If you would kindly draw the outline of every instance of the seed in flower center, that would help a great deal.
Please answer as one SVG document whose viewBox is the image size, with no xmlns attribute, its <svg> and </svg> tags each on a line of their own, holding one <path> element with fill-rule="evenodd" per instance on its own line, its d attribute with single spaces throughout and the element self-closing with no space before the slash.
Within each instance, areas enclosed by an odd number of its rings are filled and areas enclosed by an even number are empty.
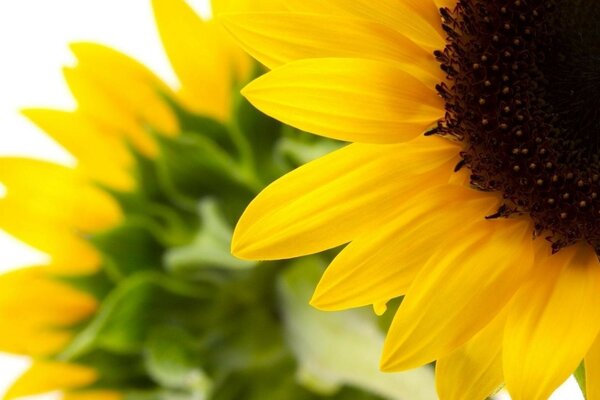
<svg viewBox="0 0 600 400">
<path fill-rule="evenodd" d="M 436 88 L 446 103 L 446 116 L 439 124 L 436 133 L 453 136 L 464 143 L 461 166 L 471 169 L 471 184 L 484 191 L 501 191 L 505 203 L 492 218 L 527 212 L 535 223 L 536 234 L 546 234 L 555 251 L 579 241 L 587 241 L 600 253 L 600 159 L 598 151 L 600 144 L 600 2 L 580 0 L 498 0 L 460 0 L 454 10 L 442 8 L 443 27 L 447 35 L 447 46 L 434 54 L 448 78 Z"/>
</svg>

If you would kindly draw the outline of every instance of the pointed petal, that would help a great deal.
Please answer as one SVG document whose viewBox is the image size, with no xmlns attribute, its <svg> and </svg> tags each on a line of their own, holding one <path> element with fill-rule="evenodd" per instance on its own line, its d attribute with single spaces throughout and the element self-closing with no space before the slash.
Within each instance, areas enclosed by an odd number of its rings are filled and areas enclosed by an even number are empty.
<svg viewBox="0 0 600 400">
<path fill-rule="evenodd" d="M 233 79 L 243 79 L 242 74 L 250 68 L 247 58 L 235 54 L 236 50 L 227 42 L 229 39 L 216 22 L 202 21 L 198 15 L 182 0 L 152 0 L 153 7 L 158 28 L 165 50 L 176 73 L 181 83 L 181 89 L 180 94 L 185 104 L 194 111 L 201 113 L 206 113 L 222 120 L 226 119 L 230 109 L 230 96 Z"/>
<path fill-rule="evenodd" d="M 597 335 L 600 328 L 600 265 L 594 252 L 590 246 L 581 244 L 561 250 L 555 255 L 546 255 L 536 260 L 536 265 L 530 282 L 521 289 L 510 306 L 504 341 L 504 369 L 507 388 L 514 400 L 542 400 L 548 398 L 555 389 L 562 384 L 576 368 L 587 352 Z"/>
<path fill-rule="evenodd" d="M 585 367 L 586 389 L 586 400 L 600 400 L 600 335 L 598 335 L 595 341 L 589 350 L 585 357 L 584 363 Z"/>
<path fill-rule="evenodd" d="M 10 328 L 0 330 L 0 351 L 36 356 L 45 355 L 55 352 L 65 345 L 71 335 L 62 328 L 78 322 L 92 314 L 97 306 L 96 301 L 90 296 L 52 278 L 46 271 L 46 267 L 29 267 L 0 275 L 0 321 L 10 321 Z"/>
<path fill-rule="evenodd" d="M 439 15 L 435 15 L 436 7 L 432 0 L 379 0 L 375 2 L 370 0 L 330 0 L 326 1 L 312 0 L 287 0 L 286 4 L 290 10 L 298 12 L 331 15 L 353 16 L 378 22 L 397 30 L 422 46 L 429 51 L 443 48 L 445 44 L 445 36 L 441 28 L 441 21 Z"/>
<path fill-rule="evenodd" d="M 382 370 L 395 371 L 413 368 L 427 363 L 444 356 L 465 343 L 490 322 L 512 297 L 521 284 L 533 262 L 533 253 L 531 237 L 532 227 L 528 219 L 509 219 L 505 220 L 484 221 L 463 230 L 457 227 L 456 236 L 448 239 L 440 246 L 415 279 L 396 315 L 389 331 L 383 351 Z"/>
<path fill-rule="evenodd" d="M 51 259 L 51 268 L 54 273 L 68 275 L 80 275 L 96 272 L 100 266 L 101 257 L 94 247 L 86 240 L 68 228 L 46 224 L 42 224 L 32 227 L 32 223 L 24 221 L 22 217 L 24 210 L 12 205 L 5 207 L 6 203 L 0 202 L 0 229 L 29 245 L 47 254 Z"/>
<path fill-rule="evenodd" d="M 56 273 L 79 274 L 96 271 L 100 263 L 99 253 L 83 238 L 83 232 L 92 232 L 107 228 L 118 222 L 121 217 L 120 211 L 113 199 L 99 189 L 90 185 L 77 170 L 43 161 L 18 158 L 0 158 L 0 180 L 7 189 L 6 196 L 0 200 L 0 228 L 24 242 L 52 256 L 52 268 Z"/>
<path fill-rule="evenodd" d="M 58 390 L 62 390 L 73 389 L 89 385 L 97 380 L 97 373 L 90 368 L 78 365 L 55 362 L 48 362 L 36 361 L 27 372 L 24 373 L 13 385 L 8 391 L 5 396 L 7 400 L 20 397 L 36 395 Z"/>
<path fill-rule="evenodd" d="M 403 69 L 428 84 L 434 85 L 444 79 L 443 75 L 431 52 L 427 51 L 396 31 L 375 21 L 345 17 L 291 13 L 251 13 L 247 14 L 227 15 L 220 17 L 225 26 L 250 54 L 269 68 L 274 68 L 289 62 L 309 58 L 337 57 L 362 58 L 402 64 Z"/>
<path fill-rule="evenodd" d="M 255 107 L 267 114 L 299 129 L 340 140 L 369 143 L 390 143 L 407 141 L 420 135 L 443 115 L 443 104 L 432 88 L 427 86 L 395 65 L 376 61 L 361 59 L 312 59 L 292 62 L 272 71 L 249 84 L 242 92 Z"/>
<path fill-rule="evenodd" d="M 128 140 L 133 144 L 143 153 L 150 156 L 156 155 L 157 150 L 156 145 L 152 139 L 134 117 L 124 109 L 120 108 L 118 104 L 106 93 L 98 90 L 97 86 L 85 76 L 81 74 L 79 70 L 67 67 L 63 69 L 63 73 L 70 90 L 77 102 L 78 106 L 78 112 L 82 113 L 100 129 L 119 138 Z"/>
<path fill-rule="evenodd" d="M 170 89 L 154 74 L 146 67 L 129 56 L 108 47 L 92 43 L 75 43 L 70 46 L 72 51 L 78 60 L 77 71 L 94 85 L 97 91 L 106 93 L 119 108 L 123 110 L 140 124 L 150 125 L 160 133 L 174 135 L 178 130 L 178 123 L 173 112 L 163 99 L 163 95 L 173 96 Z"/>
<path fill-rule="evenodd" d="M 403 197 L 413 190 L 421 190 L 430 185 L 447 181 L 451 172 L 451 164 L 457 155 L 457 146 L 440 138 L 420 138 L 412 142 L 398 145 L 373 145 L 353 144 L 298 168 L 267 187 L 248 207 L 242 216 L 234 233 L 232 246 L 234 254 L 242 258 L 259 259 L 274 259 L 295 257 L 316 252 L 343 244 L 361 235 L 392 212 Z"/>
<path fill-rule="evenodd" d="M 436 364 L 436 385 L 439 397 L 443 400 L 485 400 L 495 392 L 503 383 L 502 354 L 502 342 L 507 313 L 503 312 L 464 345 L 448 355 L 438 360 Z"/>
<path fill-rule="evenodd" d="M 117 203 L 105 192 L 91 185 L 81 173 L 75 169 L 44 161 L 24 158 L 0 157 L 0 181 L 6 188 L 6 197 L 0 200 L 3 212 L 19 209 L 23 211 L 17 215 L 30 227 L 50 222 L 86 232 L 98 231 L 115 225 L 121 218 L 121 212 Z M 0 220 L 0 227 L 4 226 L 2 220 Z"/>
<path fill-rule="evenodd" d="M 499 201 L 496 196 L 458 186 L 448 184 L 425 191 L 409 200 L 405 205 L 399 204 L 399 210 L 380 225 L 378 229 L 359 236 L 340 253 L 326 270 L 311 301 L 312 306 L 325 310 L 339 310 L 373 304 L 384 303 L 390 299 L 404 294 L 434 250 L 441 243 L 455 234 L 457 226 L 469 226 L 479 221 L 497 209 Z M 459 207 L 462 212 L 455 212 Z"/>
<path fill-rule="evenodd" d="M 77 160 L 79 169 L 93 180 L 121 190 L 127 190 L 133 188 L 133 180 L 127 170 L 132 163 L 131 155 L 127 149 L 124 141 L 119 137 L 112 135 L 101 129 L 86 118 L 79 112 L 53 110 L 47 109 L 27 109 L 22 113 L 70 152 Z"/>
</svg>

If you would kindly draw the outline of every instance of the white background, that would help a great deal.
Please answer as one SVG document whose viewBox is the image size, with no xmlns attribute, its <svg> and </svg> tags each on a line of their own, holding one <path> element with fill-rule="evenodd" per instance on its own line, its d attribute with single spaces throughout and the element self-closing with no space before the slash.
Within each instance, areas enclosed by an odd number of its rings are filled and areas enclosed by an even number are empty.
<svg viewBox="0 0 600 400">
<path fill-rule="evenodd" d="M 17 112 L 22 107 L 43 106 L 62 108 L 72 108 L 74 104 L 62 78 L 61 67 L 73 62 L 67 46 L 69 42 L 85 40 L 104 43 L 133 56 L 147 65 L 170 84 L 178 85 L 163 53 L 155 27 L 149 0 L 0 0 L 0 155 L 26 155 L 52 159 L 69 165 L 73 159 Z M 42 262 L 45 256 L 10 238 L 0 230 L 0 271 Z M 0 354 L 0 397 L 9 385 L 28 365 L 28 360 Z M 576 400 L 581 398 L 574 382 L 570 381 L 553 396 L 552 400 Z M 207 0 L 189 0 L 190 4 L 203 13 L 207 12 Z M 10 324 L 0 328 L 9 331 Z M 0 184 L 0 197 L 4 191 Z M 508 399 L 503 393 L 499 398 Z"/>
</svg>

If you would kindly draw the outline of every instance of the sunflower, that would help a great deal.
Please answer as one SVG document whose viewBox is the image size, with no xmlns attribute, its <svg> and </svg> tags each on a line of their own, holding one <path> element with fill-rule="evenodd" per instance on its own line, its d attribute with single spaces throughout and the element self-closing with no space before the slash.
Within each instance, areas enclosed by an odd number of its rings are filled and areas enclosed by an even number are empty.
<svg viewBox="0 0 600 400">
<path fill-rule="evenodd" d="M 301 167 L 271 184 L 252 201 L 239 221 L 233 237 L 232 253 L 244 259 L 282 259 L 296 257 L 346 245 L 322 276 L 311 303 L 324 311 L 372 305 L 378 314 L 384 313 L 389 300 L 403 297 L 387 335 L 381 362 L 383 371 L 402 371 L 436 361 L 436 384 L 440 399 L 484 399 L 504 384 L 515 400 L 545 399 L 574 371 L 585 378 L 587 399 L 600 399 L 600 267 L 597 256 L 600 249 L 600 167 L 598 156 L 598 19 L 600 8 L 596 2 L 519 0 L 379 0 L 290 0 L 265 6 L 260 12 L 222 15 L 223 24 L 251 55 L 272 70 L 248 85 L 242 92 L 259 110 L 296 128 L 352 144 Z"/>
<path fill-rule="evenodd" d="M 0 319 L 5 327 L 0 334 L 0 351 L 30 356 L 34 362 L 5 395 L 7 399 L 59 391 L 64 400 L 138 400 L 174 398 L 229 400 L 245 399 L 370 400 L 409 398 L 428 400 L 434 398 L 428 369 L 402 376 L 378 374 L 376 349 L 383 343 L 383 335 L 373 315 L 357 312 L 343 313 L 326 319 L 306 305 L 324 264 L 323 256 L 263 266 L 234 259 L 229 253 L 231 230 L 246 204 L 268 182 L 287 171 L 337 147 L 334 142 L 312 138 L 299 140 L 292 129 L 256 111 L 239 94 L 240 84 L 247 82 L 255 66 L 214 21 L 202 21 L 183 0 L 152 0 L 156 21 L 165 50 L 181 85 L 179 89 L 168 86 L 139 62 L 113 49 L 92 42 L 71 45 L 77 64 L 65 69 L 65 77 L 77 103 L 76 110 L 27 109 L 24 114 L 72 154 L 77 164 L 68 166 L 28 158 L 0 157 L 0 180 L 7 193 L 0 200 L 0 228 L 47 255 L 48 263 L 0 275 Z M 226 1 L 214 1 L 215 13 L 233 6 Z"/>
</svg>

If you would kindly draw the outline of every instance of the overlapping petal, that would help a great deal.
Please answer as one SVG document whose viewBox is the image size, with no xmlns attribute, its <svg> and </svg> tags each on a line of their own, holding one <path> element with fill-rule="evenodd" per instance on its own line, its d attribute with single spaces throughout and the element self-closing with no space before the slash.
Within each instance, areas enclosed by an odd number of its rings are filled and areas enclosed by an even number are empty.
<svg viewBox="0 0 600 400">
<path fill-rule="evenodd" d="M 177 122 L 173 113 L 164 100 L 163 95 L 169 95 L 169 88 L 145 67 L 130 57 L 104 46 L 93 44 L 80 43 L 72 45 L 72 49 L 78 60 L 78 66 L 64 69 L 66 80 L 77 102 L 79 110 L 98 125 L 102 130 L 130 141 L 141 151 L 149 155 L 156 154 L 156 145 L 146 130 L 147 126 L 153 126 L 157 132 L 173 135 L 177 130 Z"/>
<path fill-rule="evenodd" d="M 443 104 L 433 88 L 427 86 L 394 64 L 364 59 L 342 59 L 332 58 L 304 60 L 289 63 L 255 80 L 244 89 L 243 93 L 253 105 L 265 113 L 290 125 L 306 131 L 341 140 L 366 143 L 390 143 L 406 141 L 416 137 L 443 116 Z"/>
<path fill-rule="evenodd" d="M 75 169 L 44 161 L 14 157 L 1 157 L 0 162 L 0 180 L 7 190 L 6 197 L 0 200 L 2 210 L 20 208 L 25 212 L 19 214 L 26 224 L 32 226 L 43 221 L 72 227 L 73 229 L 89 232 L 105 229 L 117 223 L 121 217 L 121 212 L 116 202 L 105 192 L 91 184 L 86 176 Z"/>
<path fill-rule="evenodd" d="M 203 21 L 183 0 L 153 0 L 153 7 L 156 21 L 163 45 L 171 63 L 181 83 L 180 96 L 183 102 L 192 110 L 201 113 L 206 113 L 224 121 L 230 113 L 232 83 L 246 77 L 249 72 L 250 61 L 240 50 L 232 46 L 220 25 L 213 21 Z"/>
<path fill-rule="evenodd" d="M 69 339 L 71 335 L 64 328 L 89 316 L 96 308 L 96 301 L 90 296 L 52 278 L 47 271 L 48 267 L 29 267 L 0 275 L 0 320 L 5 321 L 10 321 L 10 325 L 0 331 L 0 350 L 7 352 L 36 356 L 49 354 L 58 351 Z"/>
<path fill-rule="evenodd" d="M 445 35 L 441 28 L 439 13 L 436 15 L 436 6 L 433 0 L 381 0 L 377 1 L 363 0 L 330 0 L 326 1 L 312 0 L 287 0 L 286 4 L 289 9 L 298 12 L 331 15 L 342 15 L 362 18 L 379 22 L 399 31 L 428 50 L 444 48 L 445 42 Z"/>
<path fill-rule="evenodd" d="M 111 134 L 92 122 L 79 112 L 43 109 L 27 109 L 22 113 L 69 151 L 77 159 L 77 168 L 85 175 L 98 182 L 118 189 L 125 190 L 132 188 L 133 184 L 132 178 L 128 170 L 133 160 L 122 138 Z"/>
<path fill-rule="evenodd" d="M 402 203 L 397 204 L 398 209 L 373 231 L 365 232 L 350 243 L 335 259 L 326 270 L 310 303 L 320 309 L 337 310 L 366 305 L 383 303 L 392 298 L 405 294 L 412 282 L 432 255 L 432 251 L 441 243 L 454 235 L 458 226 L 468 227 L 481 220 L 492 212 L 499 202 L 496 196 L 471 190 L 460 186 L 446 184 L 425 191 Z M 459 207 L 465 211 L 460 213 L 453 212 Z"/>
<path fill-rule="evenodd" d="M 13 385 L 5 395 L 5 399 L 9 400 L 20 397 L 37 395 L 58 390 L 63 390 L 74 389 L 92 384 L 97 378 L 97 373 L 93 370 L 83 366 L 57 362 L 50 362 L 36 361 Z"/>
<path fill-rule="evenodd" d="M 448 355 L 437 360 L 436 367 L 436 381 L 437 391 L 441 400 L 484 400 L 500 388 L 503 382 L 502 353 L 502 344 L 506 319 L 506 312 L 502 312 L 489 324 L 464 345 Z"/>
<path fill-rule="evenodd" d="M 254 259 L 269 259 L 288 258 L 313 253 L 349 242 L 384 219 L 400 204 L 411 191 L 419 190 L 436 181 L 442 183 L 448 179 L 450 170 L 448 166 L 456 156 L 456 149 L 454 145 L 443 140 L 427 140 L 421 138 L 409 144 L 391 145 L 375 145 L 353 144 L 303 166 L 281 178 L 263 190 L 248 207 L 242 216 L 234 232 L 232 250 L 238 257 Z"/>
<path fill-rule="evenodd" d="M 510 220 L 482 221 L 476 225 L 465 227 L 457 226 L 456 233 L 437 248 L 431 258 L 414 280 L 390 327 L 383 352 L 382 368 L 388 372 L 413 368 L 443 357 L 464 344 L 491 321 L 510 300 L 533 265 L 533 250 L 530 239 L 532 227 L 530 221 L 524 219 Z"/>
<path fill-rule="evenodd" d="M 594 250 L 586 245 L 578 245 L 563 249 L 555 255 L 550 255 L 550 250 L 544 242 L 544 256 L 536 257 L 536 265 L 530 282 L 521 288 L 510 307 L 504 338 L 504 373 L 507 387 L 514 400 L 542 400 L 547 398 L 576 368 L 594 341 L 600 329 L 600 265 Z"/>
<path fill-rule="evenodd" d="M 121 212 L 115 201 L 106 193 L 91 184 L 78 170 L 43 161 L 27 159 L 0 157 L 0 180 L 7 189 L 6 196 L 0 200 L 0 228 L 21 240 L 49 255 L 52 259 L 52 267 L 57 273 L 80 274 L 88 273 L 96 270 L 100 263 L 99 254 L 84 237 L 86 233 L 99 231 L 114 225 L 121 219 Z"/>
<path fill-rule="evenodd" d="M 269 68 L 274 68 L 289 62 L 308 58 L 335 57 L 363 58 L 402 64 L 403 69 L 428 84 L 434 85 L 443 79 L 442 73 L 434 59 L 432 53 L 428 52 L 397 31 L 375 21 L 348 17 L 292 13 L 247 13 L 221 16 L 221 19 L 226 27 L 238 40 L 250 54 Z"/>
</svg>

